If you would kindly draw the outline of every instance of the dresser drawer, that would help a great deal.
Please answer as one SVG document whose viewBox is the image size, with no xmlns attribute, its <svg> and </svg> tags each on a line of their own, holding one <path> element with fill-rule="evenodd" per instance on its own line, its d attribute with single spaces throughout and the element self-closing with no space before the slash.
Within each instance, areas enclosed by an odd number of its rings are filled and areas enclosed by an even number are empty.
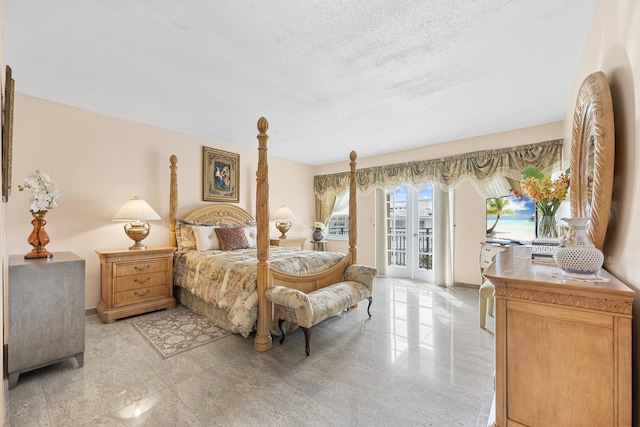
<svg viewBox="0 0 640 427">
<path fill-rule="evenodd" d="M 166 258 L 164 259 L 158 259 L 144 260 L 129 262 L 121 262 L 114 264 L 114 276 L 118 277 L 122 276 L 135 275 L 143 273 L 163 272 L 169 270 L 171 266 L 170 264 L 171 260 Z"/>
<path fill-rule="evenodd" d="M 133 304 L 140 302 L 157 298 L 169 296 L 167 291 L 168 287 L 166 286 L 155 286 L 151 287 L 147 287 L 134 290 L 131 290 L 115 293 L 115 302 L 114 306 L 119 306 Z"/>
<path fill-rule="evenodd" d="M 167 286 L 169 283 L 166 270 L 161 272 L 156 272 L 125 276 L 116 277 L 114 281 L 114 292 L 118 293 L 119 292 L 142 289 L 157 286 Z"/>
<path fill-rule="evenodd" d="M 485 269 L 489 267 L 493 263 L 495 258 L 492 256 L 484 256 L 484 255 L 480 257 L 480 267 L 481 269 Z"/>
</svg>

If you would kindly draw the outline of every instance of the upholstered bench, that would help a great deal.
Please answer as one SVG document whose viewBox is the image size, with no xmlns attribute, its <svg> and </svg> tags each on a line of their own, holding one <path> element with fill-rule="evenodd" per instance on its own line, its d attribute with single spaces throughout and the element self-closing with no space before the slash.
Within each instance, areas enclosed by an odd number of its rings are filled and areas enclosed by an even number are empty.
<svg viewBox="0 0 640 427">
<path fill-rule="evenodd" d="M 310 340 L 311 330 L 313 326 L 328 318 L 332 317 L 356 305 L 364 299 L 368 299 L 367 314 L 371 317 L 369 309 L 372 303 L 372 289 L 373 281 L 377 273 L 377 268 L 369 266 L 354 264 L 347 267 L 340 282 L 332 284 L 308 293 L 284 286 L 274 286 L 267 289 L 266 298 L 277 305 L 278 326 L 282 334 L 280 344 L 284 343 L 286 336 L 283 325 L 285 321 L 299 325 L 305 334 L 305 346 L 306 356 L 310 354 Z"/>
</svg>

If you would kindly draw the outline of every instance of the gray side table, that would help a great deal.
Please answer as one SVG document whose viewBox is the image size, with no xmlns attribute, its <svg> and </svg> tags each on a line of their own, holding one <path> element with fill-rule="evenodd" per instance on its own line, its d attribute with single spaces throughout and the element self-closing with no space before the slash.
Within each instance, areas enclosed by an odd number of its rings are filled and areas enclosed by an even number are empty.
<svg viewBox="0 0 640 427">
<path fill-rule="evenodd" d="M 83 367 L 85 339 L 84 328 L 85 290 L 85 260 L 70 252 L 55 252 L 51 259 L 24 259 L 24 255 L 9 255 L 8 292 L 8 321 L 9 325 L 8 358 L 9 388 L 16 387 L 20 374 L 35 369 L 75 357 L 79 367 Z"/>
</svg>

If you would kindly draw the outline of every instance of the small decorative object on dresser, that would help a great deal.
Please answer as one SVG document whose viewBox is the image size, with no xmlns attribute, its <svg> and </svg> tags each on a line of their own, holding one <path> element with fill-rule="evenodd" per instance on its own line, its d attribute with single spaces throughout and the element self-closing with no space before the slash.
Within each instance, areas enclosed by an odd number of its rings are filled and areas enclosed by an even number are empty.
<svg viewBox="0 0 640 427">
<path fill-rule="evenodd" d="M 33 218 L 32 223 L 33 229 L 27 240 L 33 247 L 32 251 L 25 255 L 26 259 L 48 258 L 52 258 L 52 253 L 48 251 L 45 247 L 50 241 L 49 236 L 44 228 L 46 222 L 44 218 L 47 212 L 57 206 L 56 200 L 60 195 L 56 183 L 51 180 L 50 176 L 36 169 L 34 176 L 25 179 L 25 184 L 22 186 L 18 186 L 19 191 L 29 190 L 31 194 L 31 204 L 30 208 Z"/>
<path fill-rule="evenodd" d="M 538 237 L 543 238 L 558 238 L 558 229 L 555 217 L 561 203 L 566 197 L 570 182 L 568 172 L 560 174 L 557 178 L 553 179 L 548 175 L 543 174 L 537 167 L 532 166 L 525 168 L 522 172 L 521 191 L 512 191 L 518 196 L 527 195 L 536 202 L 536 206 L 539 214 L 538 231 Z"/>
<path fill-rule="evenodd" d="M 590 280 L 596 278 L 596 274 L 602 266 L 604 261 L 604 257 L 602 253 L 591 241 L 587 232 L 587 224 L 590 218 L 562 218 L 570 225 L 566 234 L 561 240 L 561 243 L 555 253 L 554 258 L 557 265 L 563 270 L 563 274 L 575 278 Z"/>
<path fill-rule="evenodd" d="M 131 316 L 156 310 L 175 307 L 175 300 L 172 294 L 172 284 L 173 276 L 172 271 L 174 247 L 162 246 L 160 247 L 150 247 L 143 251 L 122 249 L 116 250 L 96 251 L 100 259 L 101 283 L 101 298 L 97 310 L 97 314 L 104 323 L 111 323 L 120 318 Z"/>
</svg>

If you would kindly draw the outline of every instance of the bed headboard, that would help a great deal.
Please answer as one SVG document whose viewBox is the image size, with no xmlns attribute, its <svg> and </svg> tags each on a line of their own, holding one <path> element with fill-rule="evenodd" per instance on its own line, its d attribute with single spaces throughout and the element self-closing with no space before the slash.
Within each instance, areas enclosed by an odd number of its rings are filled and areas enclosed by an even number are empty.
<svg viewBox="0 0 640 427">
<path fill-rule="evenodd" d="M 213 204 L 198 208 L 184 216 L 184 220 L 201 223 L 206 223 L 220 221 L 232 224 L 246 224 L 255 222 L 255 219 L 245 210 L 235 205 L 227 204 Z"/>
</svg>

